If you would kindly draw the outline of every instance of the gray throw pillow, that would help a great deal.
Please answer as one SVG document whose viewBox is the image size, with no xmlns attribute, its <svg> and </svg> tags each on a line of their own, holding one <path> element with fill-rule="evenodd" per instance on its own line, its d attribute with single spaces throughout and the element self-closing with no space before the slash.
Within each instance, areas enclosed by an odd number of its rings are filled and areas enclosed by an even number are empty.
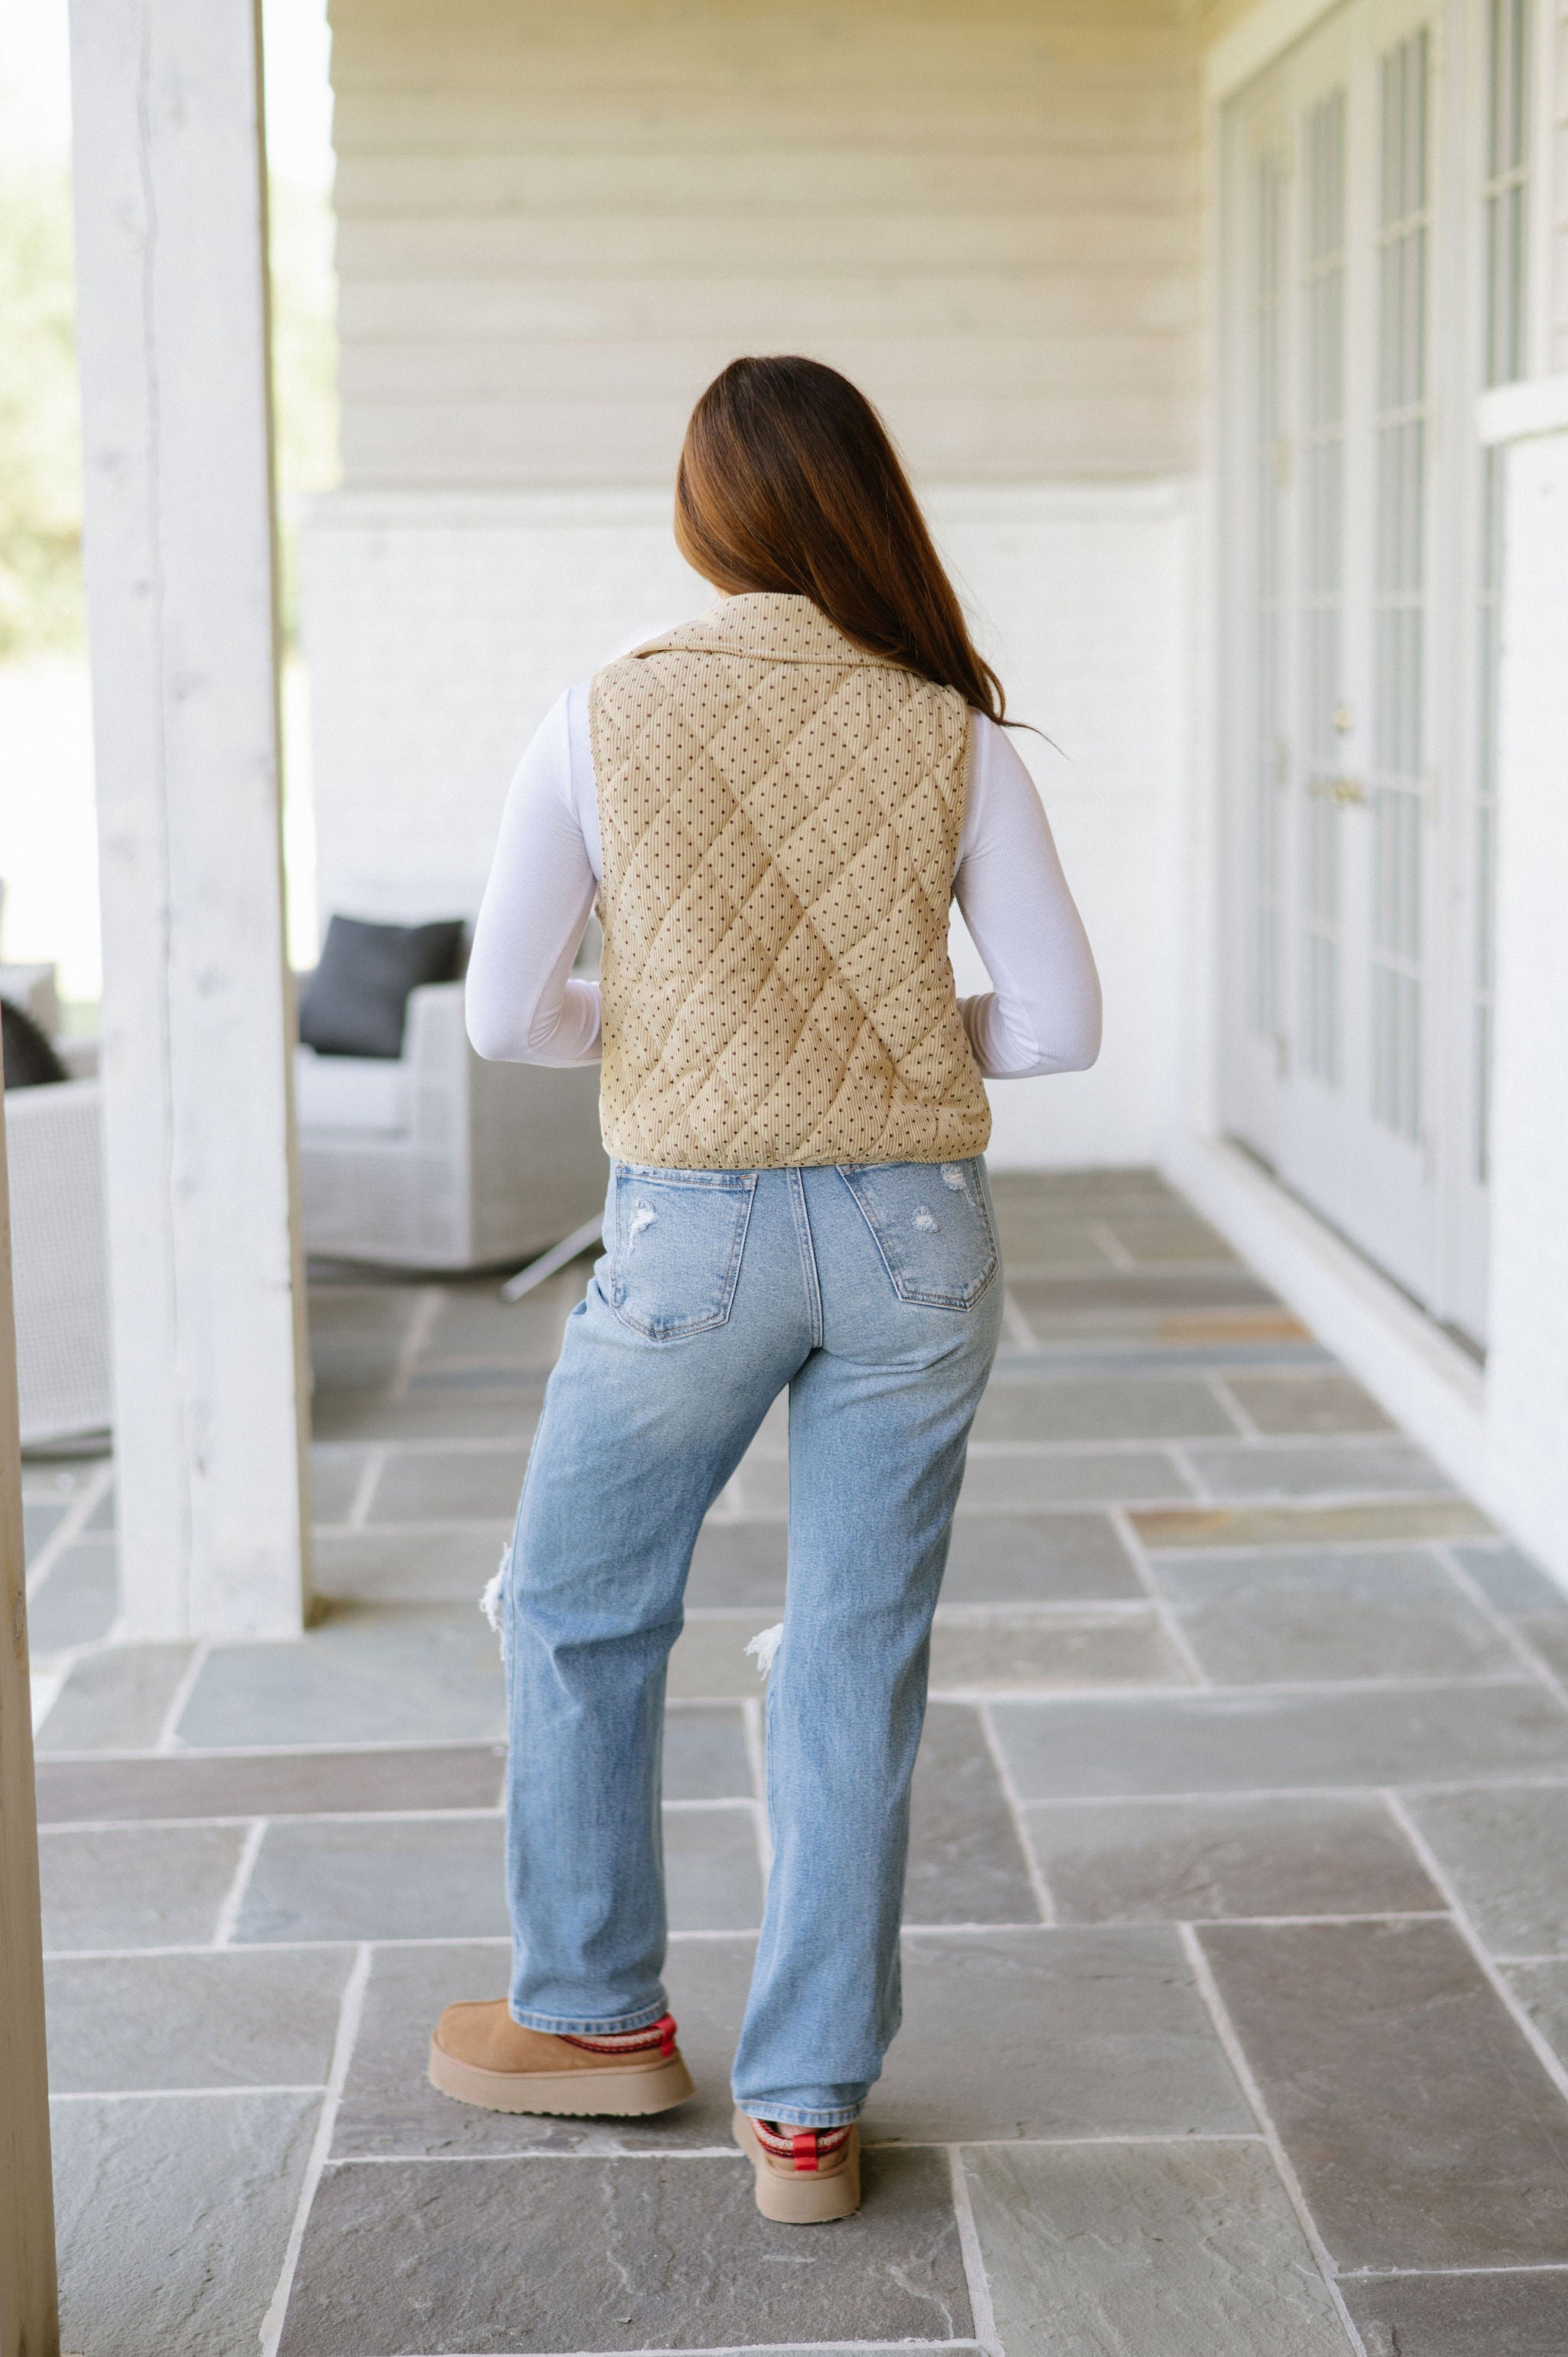
<svg viewBox="0 0 1568 2357">
<path fill-rule="evenodd" d="M 6 1090 L 65 1082 L 70 1076 L 47 1036 L 28 1014 L 6 1001 L 0 1001 L 0 1031 L 3 1035 L 4 1085 Z"/>
<path fill-rule="evenodd" d="M 306 988 L 299 1009 L 299 1036 L 319 1054 L 396 1060 L 402 1053 L 407 1001 L 411 991 L 423 985 L 451 980 L 456 973 L 464 930 L 462 919 L 404 927 L 367 921 L 335 914 L 330 919 L 319 962 Z"/>
</svg>

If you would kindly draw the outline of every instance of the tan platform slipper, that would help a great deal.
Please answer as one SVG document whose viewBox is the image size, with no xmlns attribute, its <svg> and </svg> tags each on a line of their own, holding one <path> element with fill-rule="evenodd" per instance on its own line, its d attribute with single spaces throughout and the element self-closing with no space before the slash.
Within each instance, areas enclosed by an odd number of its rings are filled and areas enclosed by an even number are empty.
<svg viewBox="0 0 1568 2357">
<path fill-rule="evenodd" d="M 860 2136 L 857 2126 L 828 2130 L 771 2130 L 736 2108 L 732 2123 L 736 2140 L 754 2166 L 757 2206 L 763 2216 L 779 2222 L 801 2223 L 822 2222 L 851 2215 L 861 2206 Z"/>
<path fill-rule="evenodd" d="M 469 2104 L 505 2113 L 602 2116 L 638 2116 L 660 2113 L 691 2097 L 696 2091 L 675 2042 L 676 2023 L 668 2015 L 651 2029 L 589 2044 L 517 2025 L 505 2000 L 450 2004 L 444 2011 L 431 2040 L 428 2076 L 438 2091 Z"/>
</svg>

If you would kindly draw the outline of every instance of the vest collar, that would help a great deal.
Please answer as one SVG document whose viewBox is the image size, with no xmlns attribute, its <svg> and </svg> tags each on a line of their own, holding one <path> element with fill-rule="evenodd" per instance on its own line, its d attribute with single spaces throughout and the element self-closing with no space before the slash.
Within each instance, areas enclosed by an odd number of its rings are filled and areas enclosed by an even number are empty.
<svg viewBox="0 0 1568 2357">
<path fill-rule="evenodd" d="M 865 666 L 900 668 L 894 661 L 864 651 L 843 634 L 808 597 L 791 594 L 757 592 L 724 598 L 702 615 L 635 648 L 635 658 L 670 651 L 719 654 L 773 662 L 843 668 Z"/>
</svg>

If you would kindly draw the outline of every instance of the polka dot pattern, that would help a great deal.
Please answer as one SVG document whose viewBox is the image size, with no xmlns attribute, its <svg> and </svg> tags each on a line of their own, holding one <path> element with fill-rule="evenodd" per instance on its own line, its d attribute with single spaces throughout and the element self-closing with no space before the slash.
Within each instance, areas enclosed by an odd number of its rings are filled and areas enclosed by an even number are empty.
<svg viewBox="0 0 1568 2357">
<path fill-rule="evenodd" d="M 617 1157 L 666 1168 L 729 1168 L 962 1158 L 984 1150 L 991 1125 L 985 1092 L 961 1024 L 948 952 L 949 907 L 964 804 L 968 710 L 961 695 L 856 648 L 804 597 L 758 593 L 733 598 L 597 673 L 590 690 L 590 726 L 603 848 L 602 1113 L 606 1147 Z"/>
</svg>

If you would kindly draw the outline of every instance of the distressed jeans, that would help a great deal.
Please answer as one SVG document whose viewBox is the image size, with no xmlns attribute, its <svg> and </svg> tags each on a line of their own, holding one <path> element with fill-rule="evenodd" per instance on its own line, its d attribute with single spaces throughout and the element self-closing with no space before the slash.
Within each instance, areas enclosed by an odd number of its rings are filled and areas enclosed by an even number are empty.
<svg viewBox="0 0 1568 2357">
<path fill-rule="evenodd" d="M 898 1944 L 912 1771 L 924 1717 L 930 1631 L 972 1422 L 997 1347 L 1003 1283 L 983 1162 L 694 1172 L 615 1165 L 601 1257 L 549 1383 L 502 1587 L 510 1747 L 507 1866 L 514 1947 L 511 2010 L 521 2025 L 555 2033 L 612 2032 L 650 2025 L 665 2012 L 660 1754 L 667 1659 L 682 1626 L 683 1589 L 698 1530 L 781 1389 L 789 1389 L 789 1511 L 787 1612 L 767 1692 L 767 1803 L 774 1852 L 757 1961 L 733 2075 L 736 2101 L 750 2115 L 822 2128 L 852 2120 L 875 2079 L 900 2018 Z"/>
</svg>

